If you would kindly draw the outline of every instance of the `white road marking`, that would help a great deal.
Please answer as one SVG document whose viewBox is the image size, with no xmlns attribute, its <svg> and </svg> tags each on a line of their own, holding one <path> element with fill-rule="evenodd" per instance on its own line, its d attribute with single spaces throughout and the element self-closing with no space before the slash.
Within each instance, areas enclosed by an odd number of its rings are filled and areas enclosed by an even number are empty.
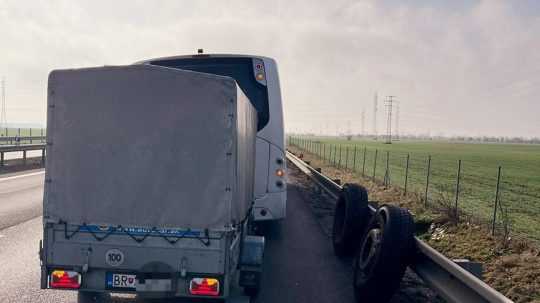
<svg viewBox="0 0 540 303">
<path fill-rule="evenodd" d="M 46 171 L 42 171 L 38 172 L 32 173 L 21 175 L 12 176 L 10 177 L 0 178 L 0 182 L 16 179 L 27 177 L 33 176 L 36 175 L 44 174 L 45 172 Z"/>
</svg>

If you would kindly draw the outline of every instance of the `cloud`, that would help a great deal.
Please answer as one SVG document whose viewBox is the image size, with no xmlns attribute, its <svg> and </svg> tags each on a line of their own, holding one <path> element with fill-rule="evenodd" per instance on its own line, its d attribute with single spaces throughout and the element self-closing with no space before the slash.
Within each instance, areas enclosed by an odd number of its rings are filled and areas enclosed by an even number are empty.
<svg viewBox="0 0 540 303">
<path fill-rule="evenodd" d="M 231 1 L 221 7 L 213 1 L 161 1 L 157 4 L 146 1 L 65 1 L 27 2 L 4 0 L 0 8 L 0 75 L 5 75 L 8 82 L 8 108 L 33 108 L 27 111 L 8 111 L 8 120 L 15 122 L 44 122 L 46 79 L 48 72 L 55 68 L 125 64 L 151 57 L 191 53 L 202 46 L 209 52 L 251 53 L 272 56 L 278 60 L 288 129 L 300 131 L 345 129 L 349 120 L 353 131 L 360 131 L 360 117 L 363 109 L 366 113 L 366 129 L 371 129 L 373 96 L 376 90 L 380 96 L 396 95 L 401 103 L 401 132 L 417 132 L 428 129 L 435 133 L 540 136 L 540 104 L 535 101 L 540 92 L 540 12 L 535 1 L 402 1 L 388 0 L 346 1 Z M 379 131 L 383 126 L 383 106 L 379 104 Z"/>
</svg>

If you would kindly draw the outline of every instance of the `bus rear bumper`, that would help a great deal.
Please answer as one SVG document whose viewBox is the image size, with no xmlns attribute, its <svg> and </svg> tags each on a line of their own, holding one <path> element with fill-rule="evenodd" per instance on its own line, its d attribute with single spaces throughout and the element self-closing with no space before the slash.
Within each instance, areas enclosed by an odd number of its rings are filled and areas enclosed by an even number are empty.
<svg viewBox="0 0 540 303">
<path fill-rule="evenodd" d="M 286 218 L 286 190 L 281 192 L 268 193 L 265 195 L 255 200 L 253 211 L 253 216 L 255 221 L 279 220 Z"/>
</svg>

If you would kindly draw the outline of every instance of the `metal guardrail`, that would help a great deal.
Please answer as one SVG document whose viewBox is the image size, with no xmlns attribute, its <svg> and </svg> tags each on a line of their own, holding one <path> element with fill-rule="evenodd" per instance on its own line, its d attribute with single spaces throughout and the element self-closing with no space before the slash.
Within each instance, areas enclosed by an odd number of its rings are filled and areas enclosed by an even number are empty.
<svg viewBox="0 0 540 303">
<path fill-rule="evenodd" d="M 419 239 L 415 237 L 417 249 L 417 255 L 414 262 L 410 265 L 411 269 L 417 273 L 429 287 L 438 293 L 442 298 L 451 303 L 478 303 L 483 302 L 512 303 L 512 301 L 476 277 L 472 274 Z M 330 196 L 337 199 L 342 189 L 341 186 L 306 163 L 302 160 L 291 153 L 287 151 L 287 158 Z M 375 213 L 375 208 L 370 205 L 370 210 Z"/>
<path fill-rule="evenodd" d="M 26 163 L 27 157 L 27 151 L 40 150 L 42 151 L 41 156 L 43 164 L 45 161 L 45 155 L 46 145 L 45 143 L 41 143 L 39 144 L 32 144 L 10 145 L 0 145 L 0 167 L 5 165 L 5 154 L 11 152 L 20 152 L 24 153 L 22 158 L 24 163 Z"/>
<path fill-rule="evenodd" d="M 13 145 L 18 143 L 16 142 L 24 142 L 29 141 L 30 143 L 37 142 L 35 143 L 40 142 L 44 143 L 46 137 L 42 136 L 14 136 L 4 137 L 0 136 L 0 144 L 8 144 Z"/>
</svg>

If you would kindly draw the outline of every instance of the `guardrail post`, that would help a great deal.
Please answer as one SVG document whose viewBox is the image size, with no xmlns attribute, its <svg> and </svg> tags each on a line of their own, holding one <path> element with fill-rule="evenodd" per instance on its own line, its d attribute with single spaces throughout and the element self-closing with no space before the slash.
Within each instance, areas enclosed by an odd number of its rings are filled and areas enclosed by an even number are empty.
<svg viewBox="0 0 540 303">
<path fill-rule="evenodd" d="M 43 165 L 45 162 L 45 149 L 42 149 L 42 154 L 41 159 Z"/>
<path fill-rule="evenodd" d="M 376 149 L 375 152 L 374 161 L 374 165 L 372 178 L 375 182 L 376 170 L 377 161 L 378 153 L 378 149 Z"/>
<path fill-rule="evenodd" d="M 497 208 L 499 203 L 499 192 L 500 188 L 501 170 L 501 166 L 498 167 L 498 172 L 497 179 L 495 197 L 494 208 L 492 226 L 492 235 L 496 234 L 495 233 L 496 221 L 497 212 Z"/>
<path fill-rule="evenodd" d="M 26 165 L 27 159 L 27 154 L 26 150 L 23 150 L 23 164 Z"/>
<path fill-rule="evenodd" d="M 407 195 L 407 191 L 408 179 L 409 166 L 410 154 L 407 154 L 406 162 L 405 179 L 404 190 L 404 194 Z"/>
<path fill-rule="evenodd" d="M 4 166 L 4 152 L 0 152 L 0 166 Z"/>
<path fill-rule="evenodd" d="M 457 224 L 459 220 L 459 216 L 458 205 L 460 189 L 460 180 L 461 170 L 462 164 L 461 166 L 462 161 L 458 159 L 457 183 L 456 181 L 455 203 L 455 218 L 456 222 L 455 223 Z"/>
<path fill-rule="evenodd" d="M 366 155 L 367 150 L 366 146 L 364 146 L 363 157 L 362 173 L 362 176 L 365 177 L 365 171 Z"/>
<path fill-rule="evenodd" d="M 427 206 L 428 202 L 428 193 L 430 177 L 430 173 L 431 159 L 431 155 L 428 156 L 427 173 L 426 183 L 425 194 L 425 206 Z"/>
</svg>

